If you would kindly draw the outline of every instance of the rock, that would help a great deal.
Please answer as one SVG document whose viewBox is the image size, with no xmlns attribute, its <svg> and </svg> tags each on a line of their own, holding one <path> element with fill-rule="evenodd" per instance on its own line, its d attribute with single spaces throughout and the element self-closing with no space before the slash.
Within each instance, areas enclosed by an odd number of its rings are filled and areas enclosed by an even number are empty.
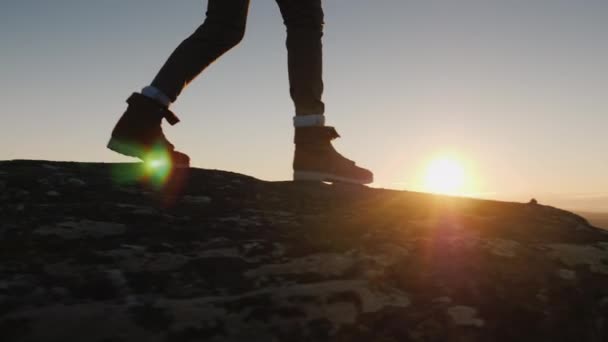
<svg viewBox="0 0 608 342">
<path fill-rule="evenodd" d="M 477 309 L 471 307 L 465 306 L 452 306 L 447 309 L 447 313 L 451 318 L 454 324 L 460 326 L 464 326 L 483 327 L 485 323 L 483 319 L 477 318 Z"/>
<path fill-rule="evenodd" d="M 547 292 L 547 289 L 540 289 L 536 295 L 535 298 L 542 302 L 547 302 L 549 299 Z"/>
<path fill-rule="evenodd" d="M 452 303 L 452 299 L 451 298 L 446 296 L 441 296 L 443 297 L 440 297 L 433 299 L 433 303 L 442 304 L 448 304 Z"/>
<path fill-rule="evenodd" d="M 576 278 L 576 272 L 571 270 L 565 269 L 559 269 L 557 273 L 558 276 L 562 279 L 570 281 L 571 280 L 575 280 Z"/>
<path fill-rule="evenodd" d="M 82 220 L 77 222 L 71 221 L 62 222 L 53 226 L 44 226 L 35 230 L 34 233 L 41 236 L 55 235 L 65 239 L 79 239 L 88 237 L 93 238 L 99 238 L 107 236 L 119 235 L 124 233 L 126 229 L 126 225 L 109 222 L 101 222 Z"/>
<path fill-rule="evenodd" d="M 244 275 L 248 277 L 254 277 L 274 275 L 297 274 L 307 274 L 315 273 L 322 277 L 341 276 L 354 266 L 356 261 L 351 257 L 339 254 L 333 253 L 331 254 L 318 254 L 294 259 L 282 264 L 275 264 L 263 265 L 262 267 L 248 271 Z"/>
<path fill-rule="evenodd" d="M 123 244 L 119 246 L 122 248 L 131 250 L 137 253 L 143 253 L 146 251 L 146 247 L 142 246 L 126 244 Z"/>
<path fill-rule="evenodd" d="M 30 194 L 30 192 L 29 191 L 22 189 L 20 189 L 16 191 L 15 198 L 18 199 L 22 199 L 27 198 Z"/>
<path fill-rule="evenodd" d="M 118 287 L 122 287 L 126 286 L 127 282 L 121 270 L 119 269 L 113 269 L 106 271 L 106 272 L 109 278 L 112 282 L 114 286 Z"/>
<path fill-rule="evenodd" d="M 65 288 L 61 287 L 54 287 L 50 289 L 50 294 L 56 298 L 63 298 L 68 296 L 69 295 L 69 291 Z"/>
<path fill-rule="evenodd" d="M 560 244 L 553 244 L 547 245 L 551 251 L 549 254 L 550 257 L 560 261 L 565 265 L 571 267 L 581 265 L 588 266 L 591 272 L 608 275 L 608 265 L 605 260 L 608 260 L 608 251 L 594 246 L 578 244 L 569 244 L 564 243 Z"/>
<path fill-rule="evenodd" d="M 207 196 L 184 196 L 181 200 L 185 203 L 197 205 L 203 205 L 208 204 L 211 202 L 211 198 Z"/>
<path fill-rule="evenodd" d="M 31 293 L 30 294 L 28 300 L 29 302 L 35 305 L 41 305 L 50 300 L 48 293 L 46 289 L 42 287 L 38 287 Z"/>
<path fill-rule="evenodd" d="M 572 213 L 546 206 L 523 203 L 505 203 L 353 186 L 261 181 L 247 176 L 215 170 L 190 169 L 184 178 L 173 177 L 162 188 L 136 181 L 140 164 L 69 163 L 30 161 L 0 162 L 0 172 L 9 189 L 0 193 L 6 206 L 0 206 L 0 335 L 3 341 L 285 341 L 608 341 L 608 235 Z"/>
<path fill-rule="evenodd" d="M 517 256 L 517 251 L 520 247 L 520 244 L 516 241 L 500 239 L 490 239 L 487 241 L 487 245 L 490 250 L 492 254 L 503 257 L 511 258 Z"/>
<path fill-rule="evenodd" d="M 82 187 L 86 185 L 86 181 L 85 183 L 83 180 L 76 178 L 70 178 L 67 180 L 67 184 L 68 184 L 75 187 Z"/>
</svg>

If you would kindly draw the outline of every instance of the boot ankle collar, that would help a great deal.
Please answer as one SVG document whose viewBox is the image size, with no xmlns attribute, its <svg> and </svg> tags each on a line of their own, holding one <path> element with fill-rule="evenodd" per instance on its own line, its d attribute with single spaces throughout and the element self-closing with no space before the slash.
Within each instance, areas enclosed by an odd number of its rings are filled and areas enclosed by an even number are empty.
<svg viewBox="0 0 608 342">
<path fill-rule="evenodd" d="M 137 93 L 133 93 L 126 101 L 130 106 L 136 102 L 143 103 L 148 107 L 151 115 L 156 115 L 162 118 L 165 118 L 170 125 L 175 125 L 180 121 L 178 117 L 170 110 L 166 107 L 147 97 L 141 94 Z"/>
<path fill-rule="evenodd" d="M 327 143 L 334 139 L 339 138 L 340 136 L 334 127 L 328 126 L 318 126 L 316 127 L 299 127 L 295 128 L 295 132 L 294 143 L 297 144 L 323 143 Z"/>
</svg>

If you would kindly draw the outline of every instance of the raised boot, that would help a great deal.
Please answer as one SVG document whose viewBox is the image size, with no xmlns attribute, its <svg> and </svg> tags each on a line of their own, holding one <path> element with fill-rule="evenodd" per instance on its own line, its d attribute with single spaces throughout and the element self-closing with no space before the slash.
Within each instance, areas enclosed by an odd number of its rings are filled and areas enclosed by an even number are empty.
<svg viewBox="0 0 608 342">
<path fill-rule="evenodd" d="M 297 127 L 295 130 L 295 150 L 293 166 L 295 181 L 315 181 L 338 182 L 361 184 L 368 184 L 373 182 L 373 174 L 369 170 L 359 167 L 352 161 L 346 158 L 336 151 L 330 142 L 340 136 L 333 127 L 319 126 L 312 127 Z"/>
<path fill-rule="evenodd" d="M 139 93 L 133 93 L 127 100 L 128 108 L 119 120 L 112 132 L 111 138 L 107 146 L 110 149 L 121 154 L 138 158 L 144 161 L 152 161 L 159 156 L 164 156 L 169 157 L 172 167 L 189 167 L 189 157 L 185 154 L 174 150 L 174 145 L 169 142 L 163 133 L 161 125 L 163 117 L 172 125 L 176 124 L 179 120 L 169 109 L 153 100 Z"/>
</svg>

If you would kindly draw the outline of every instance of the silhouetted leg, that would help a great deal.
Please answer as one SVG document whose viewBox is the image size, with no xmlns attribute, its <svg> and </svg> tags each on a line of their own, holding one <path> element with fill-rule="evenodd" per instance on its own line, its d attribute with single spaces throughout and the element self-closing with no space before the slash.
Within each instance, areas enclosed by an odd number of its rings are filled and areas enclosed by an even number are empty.
<svg viewBox="0 0 608 342">
<path fill-rule="evenodd" d="M 295 105 L 296 115 L 324 115 L 324 104 L 322 100 L 323 87 L 322 74 L 322 56 L 323 14 L 321 0 L 277 0 L 287 31 L 288 68 L 290 87 L 290 93 Z"/>
<path fill-rule="evenodd" d="M 249 4 L 249 0 L 209 0 L 205 22 L 189 37 L 180 44 L 165 63 L 153 81 L 151 85 L 164 93 L 171 102 L 175 101 L 183 89 L 200 73 L 215 60 L 240 42 L 244 36 Z M 163 23 L 169 25 L 171 23 Z"/>
</svg>

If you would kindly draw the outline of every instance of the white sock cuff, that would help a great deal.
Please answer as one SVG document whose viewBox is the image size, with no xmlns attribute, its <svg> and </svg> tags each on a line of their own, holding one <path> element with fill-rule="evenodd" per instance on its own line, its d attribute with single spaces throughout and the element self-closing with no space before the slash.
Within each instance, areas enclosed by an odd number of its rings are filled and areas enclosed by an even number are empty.
<svg viewBox="0 0 608 342">
<path fill-rule="evenodd" d="M 165 95 L 162 91 L 155 87 L 151 86 L 147 86 L 142 89 L 141 94 L 156 101 L 165 106 L 168 107 L 171 105 L 171 101 L 168 96 Z"/>
<path fill-rule="evenodd" d="M 318 115 L 297 115 L 293 117 L 293 121 L 294 127 L 303 127 L 324 126 L 325 124 L 325 116 L 320 114 Z"/>
</svg>

